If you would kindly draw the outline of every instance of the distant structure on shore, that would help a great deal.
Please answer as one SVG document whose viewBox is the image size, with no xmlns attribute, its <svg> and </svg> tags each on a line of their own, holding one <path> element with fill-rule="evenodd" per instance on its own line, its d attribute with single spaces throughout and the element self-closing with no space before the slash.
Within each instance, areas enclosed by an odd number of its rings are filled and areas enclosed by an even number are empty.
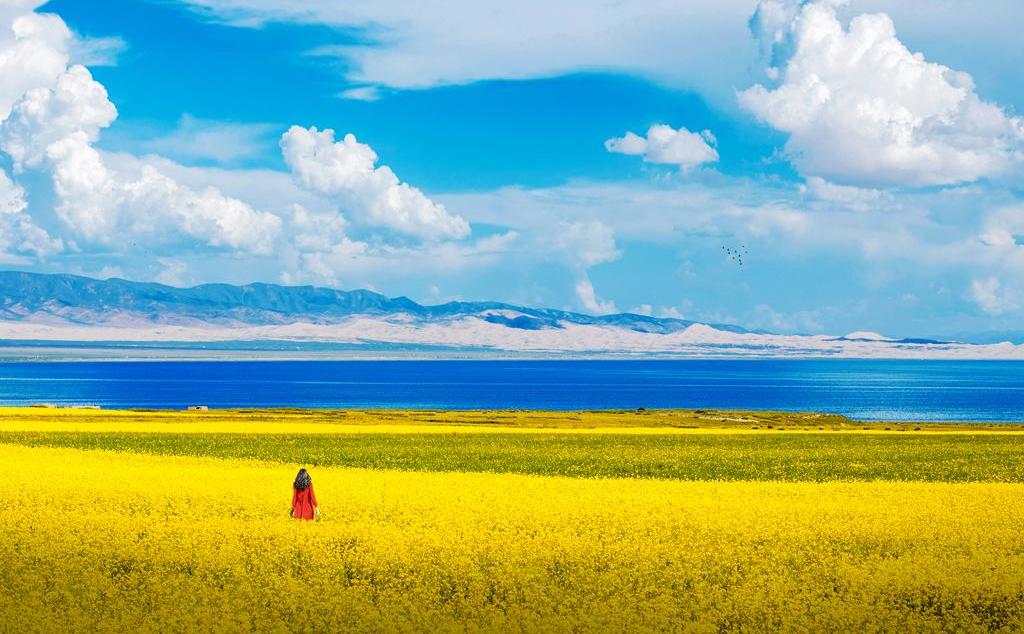
<svg viewBox="0 0 1024 634">
<path fill-rule="evenodd" d="M 208 411 L 209 407 L 205 405 L 191 405 L 187 407 L 187 411 Z"/>
<path fill-rule="evenodd" d="M 57 409 L 55 408 L 68 409 L 81 409 L 98 410 L 102 408 L 99 405 L 91 404 L 83 404 L 61 405 L 50 403 L 35 403 L 29 406 L 35 408 Z"/>
</svg>

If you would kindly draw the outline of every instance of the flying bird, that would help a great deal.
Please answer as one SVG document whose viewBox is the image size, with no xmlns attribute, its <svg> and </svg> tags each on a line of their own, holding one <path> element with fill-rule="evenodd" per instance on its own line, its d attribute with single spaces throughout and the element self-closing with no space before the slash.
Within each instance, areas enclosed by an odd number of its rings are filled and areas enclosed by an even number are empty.
<svg viewBox="0 0 1024 634">
<path fill-rule="evenodd" d="M 721 249 L 728 260 L 735 262 L 742 267 L 743 265 L 743 258 L 749 253 L 745 245 L 741 245 L 737 248 L 729 247 L 722 245 Z"/>
</svg>

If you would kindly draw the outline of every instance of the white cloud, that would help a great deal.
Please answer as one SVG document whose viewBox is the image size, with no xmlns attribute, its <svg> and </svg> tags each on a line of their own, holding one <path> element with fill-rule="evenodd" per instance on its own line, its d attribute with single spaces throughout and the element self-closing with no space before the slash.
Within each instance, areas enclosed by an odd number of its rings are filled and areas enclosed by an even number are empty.
<svg viewBox="0 0 1024 634">
<path fill-rule="evenodd" d="M 76 64 L 58 77 L 54 86 L 29 90 L 14 106 L 9 117 L 0 124 L 0 146 L 12 159 L 16 170 L 38 166 L 44 161 L 51 146 L 73 135 L 80 136 L 83 142 L 90 145 L 98 139 L 100 130 L 109 126 L 117 118 L 117 111 L 109 100 L 105 88 L 95 80 L 85 67 Z"/>
<path fill-rule="evenodd" d="M 156 261 L 163 269 L 154 277 L 154 281 L 170 286 L 183 287 L 188 286 L 192 281 L 188 276 L 189 267 L 187 263 L 179 259 L 173 258 L 166 258 L 160 257 Z"/>
<path fill-rule="evenodd" d="M 116 245 L 127 237 L 154 243 L 173 242 L 179 235 L 210 246 L 262 254 L 271 252 L 281 224 L 279 217 L 266 212 L 259 212 L 237 199 L 227 197 L 211 187 L 198 191 L 183 186 L 151 166 L 144 164 L 108 167 L 102 155 L 76 135 L 51 146 L 49 152 L 53 165 L 54 184 L 61 201 L 56 212 L 66 224 L 86 238 L 97 243 Z"/>
<path fill-rule="evenodd" d="M 341 214 L 327 212 L 323 213 L 312 212 L 301 205 L 294 205 L 288 228 L 291 237 L 286 256 L 291 270 L 282 273 L 282 280 L 286 283 L 296 283 L 305 279 L 337 286 L 343 278 L 341 274 L 350 271 L 354 260 L 366 256 L 372 248 L 367 243 L 350 239 L 346 232 L 347 223 Z"/>
<path fill-rule="evenodd" d="M 618 258 L 620 253 L 615 246 L 614 231 L 601 221 L 593 220 L 592 221 L 562 222 L 557 240 L 557 245 L 568 261 L 585 268 L 612 261 Z"/>
<path fill-rule="evenodd" d="M 30 216 L 26 213 L 27 203 L 24 189 L 12 182 L 6 173 L 0 168 L 0 263 L 21 263 L 27 253 L 40 259 L 63 251 L 63 242 L 58 238 L 51 238 L 47 232 L 35 224 Z"/>
<path fill-rule="evenodd" d="M 804 185 L 800 185 L 800 192 L 812 199 L 829 203 L 837 203 L 853 209 L 865 211 L 883 207 L 882 203 L 892 202 L 892 195 L 884 191 L 876 189 L 862 188 L 831 183 L 819 177 L 808 177 Z"/>
<path fill-rule="evenodd" d="M 133 169 L 142 164 L 148 165 L 194 191 L 214 187 L 227 196 L 249 201 L 259 201 L 261 208 L 285 219 L 292 216 L 296 204 L 316 213 L 331 213 L 337 215 L 337 206 L 322 196 L 301 187 L 289 173 L 265 168 L 228 168 L 210 165 L 186 165 L 155 155 L 136 156 L 125 152 L 104 152 L 105 161 L 121 169 Z"/>
<path fill-rule="evenodd" d="M 997 253 L 1001 256 L 1016 257 L 1024 254 L 1024 204 L 1016 204 L 997 209 L 987 214 L 981 228 L 980 241 L 993 253 Z M 1024 261 L 1019 262 L 1024 266 Z"/>
<path fill-rule="evenodd" d="M 781 57 L 788 56 L 792 38 L 790 26 L 798 14 L 803 2 L 799 0 L 760 0 L 754 13 L 749 22 L 749 27 L 760 47 L 762 57 L 769 60 L 769 77 L 777 79 L 779 71 L 777 65 Z"/>
<path fill-rule="evenodd" d="M 752 0 L 693 0 L 686 2 L 659 0 L 635 0 L 628 2 L 581 0 L 500 2 L 496 0 L 452 0 L 442 6 L 410 0 L 383 2 L 375 0 L 305 0 L 299 3 L 280 0 L 179 0 L 209 17 L 240 26 L 257 27 L 273 21 L 325 24 L 364 36 L 363 43 L 318 48 L 317 54 L 342 57 L 350 82 L 404 89 L 463 84 L 487 79 L 526 79 L 599 69 L 640 75 L 677 86 L 702 86 L 724 99 L 747 73 L 745 20 L 751 10 Z"/>
<path fill-rule="evenodd" d="M 301 251 L 330 251 L 347 240 L 346 233 L 347 223 L 342 215 L 335 213 L 315 213 L 300 205 L 294 205 L 290 226 L 292 238 L 292 244 Z"/>
<path fill-rule="evenodd" d="M 79 274 L 104 280 L 115 278 L 124 278 L 125 276 L 123 271 L 120 267 L 108 265 L 106 265 L 94 272 L 83 272 Z"/>
<path fill-rule="evenodd" d="M 51 176 L 56 197 L 55 214 L 64 226 L 86 241 L 122 249 L 130 242 L 162 244 L 185 240 L 219 248 L 256 253 L 270 253 L 281 223 L 275 215 L 256 211 L 239 200 L 227 197 L 214 188 L 191 190 L 150 165 L 127 159 L 112 163 L 93 147 L 101 132 L 118 117 L 105 89 L 82 64 L 68 65 L 75 47 L 81 44 L 57 15 L 32 13 L 38 2 L 5 3 L 0 15 L 0 103 L 0 148 L 9 156 L 16 172 L 32 169 L 46 170 Z M 34 236 L 27 242 L 21 240 L 21 249 L 43 257 L 63 246 L 32 223 L 23 204 L 18 212 L 5 214 L 8 225 L 15 220 L 21 234 Z"/>
<path fill-rule="evenodd" d="M 294 126 L 282 136 L 281 145 L 285 160 L 295 177 L 304 187 L 324 195 L 336 197 L 343 208 L 370 225 L 388 227 L 400 232 L 428 239 L 466 237 L 471 231 L 466 221 L 447 212 L 443 205 L 434 203 L 418 189 L 400 181 L 388 166 L 375 167 L 378 157 L 370 146 L 358 142 L 353 134 L 346 134 L 342 141 L 335 142 L 334 131 Z"/>
<path fill-rule="evenodd" d="M 227 169 L 219 167 L 184 166 L 155 156 L 136 157 L 126 154 L 104 153 L 104 161 L 119 172 L 137 173 L 147 165 L 195 191 L 213 187 L 229 196 L 260 201 L 262 209 L 272 212 L 281 219 L 281 228 L 271 256 L 247 260 L 253 267 L 250 276 L 262 275 L 266 279 L 279 279 L 287 283 L 312 283 L 348 287 L 365 287 L 385 283 L 403 285 L 413 278 L 432 282 L 441 277 L 500 266 L 510 252 L 533 253 L 533 233 L 524 241 L 516 230 L 486 235 L 475 241 L 439 241 L 390 243 L 379 236 L 357 236 L 361 228 L 352 225 L 337 210 L 336 201 L 303 188 L 287 173 L 263 169 Z M 546 243 L 542 254 L 550 253 L 551 243 Z"/>
<path fill-rule="evenodd" d="M 1014 314 L 1024 306 L 1024 205 L 1017 204 L 996 209 L 986 214 L 976 237 L 967 244 L 975 258 L 982 263 L 982 267 L 972 267 L 975 276 L 970 286 L 969 298 L 986 313 L 993 315 Z"/>
<path fill-rule="evenodd" d="M 996 276 L 990 276 L 983 279 L 972 280 L 970 292 L 972 300 L 986 313 L 996 315 L 1014 311 L 1020 306 L 1012 294 Z"/>
<path fill-rule="evenodd" d="M 128 47 L 127 42 L 119 36 L 97 37 L 91 37 L 75 36 L 70 51 L 70 62 L 88 67 L 109 66 L 117 66 L 118 58 Z"/>
<path fill-rule="evenodd" d="M 644 161 L 650 163 L 675 165 L 684 170 L 706 163 L 716 162 L 720 158 L 714 146 L 718 143 L 709 129 L 698 133 L 692 132 L 682 127 L 677 131 L 667 125 L 658 124 L 650 127 L 645 138 L 629 131 L 624 137 L 608 139 L 605 143 L 606 150 L 613 153 L 642 156 Z"/>
<path fill-rule="evenodd" d="M 60 18 L 54 15 L 37 14 L 30 11 L 40 2 L 17 2 L 0 6 L 0 100 L 0 121 L 6 120 L 12 106 L 28 91 L 36 88 L 49 87 L 67 68 L 72 37 L 71 32 Z"/>
<path fill-rule="evenodd" d="M 739 93 L 740 103 L 768 125 L 790 134 L 786 147 L 787 155 L 804 175 L 816 176 L 842 184 L 882 186 L 913 186 L 946 185 L 999 176 L 1024 159 L 1024 121 L 1006 115 L 998 106 L 982 101 L 975 92 L 971 77 L 913 53 L 896 37 L 895 26 L 887 14 L 857 15 L 846 30 L 835 13 L 836 0 L 806 3 L 798 12 L 787 12 L 782 2 L 767 0 L 752 25 L 759 35 L 769 39 L 774 51 L 792 52 L 780 70 L 782 82 L 772 89 L 759 84 Z"/>
<path fill-rule="evenodd" d="M 598 220 L 562 222 L 558 225 L 555 247 L 564 261 L 577 270 L 578 281 L 574 287 L 579 302 L 587 312 L 600 315 L 619 312 L 613 301 L 605 301 L 597 296 L 588 274 L 588 269 L 594 266 L 616 260 L 622 255 L 616 247 L 614 232 L 609 226 Z M 549 248 L 542 245 L 546 241 L 541 239 L 540 251 L 544 251 Z"/>
<path fill-rule="evenodd" d="M 654 316 L 658 318 L 683 319 L 683 315 L 677 307 L 671 306 L 660 306 L 656 309 L 650 304 L 642 304 L 629 310 L 628 312 L 639 315 L 648 316 Z"/>
<path fill-rule="evenodd" d="M 618 312 L 614 302 L 602 300 L 598 297 L 588 276 L 584 275 L 578 282 L 575 288 L 577 296 L 580 302 L 587 311 L 593 314 L 599 315 L 612 314 Z"/>
<path fill-rule="evenodd" d="M 500 263 L 517 244 L 520 235 L 513 231 L 490 236 L 471 242 L 434 242 L 416 245 L 398 246 L 380 242 L 370 243 L 339 236 L 322 244 L 313 244 L 297 240 L 284 256 L 289 268 L 280 278 L 287 283 L 312 282 L 351 286 L 356 279 L 359 286 L 367 286 L 369 277 L 407 281 L 413 278 L 433 281 L 437 278 L 468 270 L 480 271 Z"/>
<path fill-rule="evenodd" d="M 256 123 L 242 123 L 204 119 L 185 114 L 180 119 L 175 129 L 164 135 L 146 134 L 145 138 L 135 143 L 133 149 L 147 153 L 153 153 L 187 163 L 210 162 L 221 165 L 234 165 L 260 155 L 273 144 L 272 135 L 275 129 L 273 125 Z"/>
<path fill-rule="evenodd" d="M 658 311 L 657 316 L 663 318 L 680 319 L 684 319 L 684 315 L 682 313 L 678 308 L 674 307 L 663 307 Z"/>
<path fill-rule="evenodd" d="M 379 100 L 381 96 L 379 88 L 375 86 L 361 86 L 357 87 L 351 88 L 342 91 L 339 96 L 344 99 L 370 102 Z"/>
<path fill-rule="evenodd" d="M 951 279 L 966 271 L 988 271 L 993 257 L 982 255 L 977 234 L 978 214 L 964 211 L 996 207 L 1001 197 L 979 187 L 882 195 L 869 208 L 878 213 L 866 213 L 855 205 L 809 200 L 794 187 L 740 179 L 727 179 L 717 176 L 670 183 L 576 183 L 540 189 L 506 188 L 490 192 L 449 195 L 444 199 L 452 209 L 481 224 L 509 223 L 511 227 L 529 236 L 558 235 L 574 223 L 600 222 L 614 238 L 643 243 L 652 249 L 709 248 L 717 254 L 722 244 L 746 245 L 753 254 L 742 270 L 747 277 L 767 268 L 796 266 L 794 284 L 813 276 L 814 261 L 847 262 L 858 275 L 867 270 L 886 272 L 891 278 L 911 276 L 926 270 L 931 276 Z M 688 256 L 687 284 L 699 283 L 706 271 L 708 257 L 699 250 Z M 584 265 L 568 257 L 580 250 L 556 245 L 575 267 Z M 617 248 L 596 248 L 595 253 L 613 253 Z M 1007 230 L 1024 237 L 1024 226 Z M 607 257 L 594 256 L 590 262 L 609 261 Z M 588 220 L 567 221 L 574 217 Z"/>
<path fill-rule="evenodd" d="M 50 170 L 58 200 L 56 214 L 66 226 L 88 241 L 115 246 L 131 238 L 155 242 L 167 242 L 169 236 L 182 235 L 206 245 L 262 253 L 269 253 L 280 224 L 276 216 L 256 211 L 241 201 L 224 196 L 213 188 L 193 192 L 147 164 L 132 170 L 112 169 L 93 145 L 101 130 L 114 121 L 117 113 L 105 90 L 84 67 L 76 64 L 58 77 L 51 88 L 36 87 L 28 91 L 14 105 L 9 116 L 0 126 L 0 147 L 11 157 L 16 169 L 44 167 Z"/>
<path fill-rule="evenodd" d="M 825 330 L 819 320 L 820 316 L 816 310 L 804 311 L 798 311 L 792 314 L 785 314 L 775 310 L 772 306 L 765 304 L 757 304 L 743 321 L 746 326 L 753 329 L 764 329 L 771 332 L 788 333 L 819 333 Z"/>
</svg>

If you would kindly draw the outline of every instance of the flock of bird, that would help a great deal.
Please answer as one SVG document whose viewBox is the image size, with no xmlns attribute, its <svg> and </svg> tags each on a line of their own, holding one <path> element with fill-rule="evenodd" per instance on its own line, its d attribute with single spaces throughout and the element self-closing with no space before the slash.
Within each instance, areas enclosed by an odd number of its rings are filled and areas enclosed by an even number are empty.
<svg viewBox="0 0 1024 634">
<path fill-rule="evenodd" d="M 747 255 L 748 251 L 744 245 L 740 245 L 740 248 L 734 248 L 723 246 L 721 248 L 725 256 L 730 260 L 737 263 L 739 266 L 743 266 L 743 257 Z"/>
</svg>

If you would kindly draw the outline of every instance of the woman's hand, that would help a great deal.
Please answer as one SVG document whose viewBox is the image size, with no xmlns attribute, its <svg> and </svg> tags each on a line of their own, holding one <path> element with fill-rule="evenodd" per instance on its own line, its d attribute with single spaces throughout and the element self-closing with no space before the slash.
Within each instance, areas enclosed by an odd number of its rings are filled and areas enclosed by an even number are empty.
<svg viewBox="0 0 1024 634">
<path fill-rule="evenodd" d="M 321 512 L 319 508 L 320 507 L 315 507 L 314 511 L 316 520 L 319 521 L 321 517 Z"/>
<path fill-rule="evenodd" d="M 293 506 L 289 511 L 289 517 L 294 518 L 294 515 L 295 511 Z"/>
</svg>

